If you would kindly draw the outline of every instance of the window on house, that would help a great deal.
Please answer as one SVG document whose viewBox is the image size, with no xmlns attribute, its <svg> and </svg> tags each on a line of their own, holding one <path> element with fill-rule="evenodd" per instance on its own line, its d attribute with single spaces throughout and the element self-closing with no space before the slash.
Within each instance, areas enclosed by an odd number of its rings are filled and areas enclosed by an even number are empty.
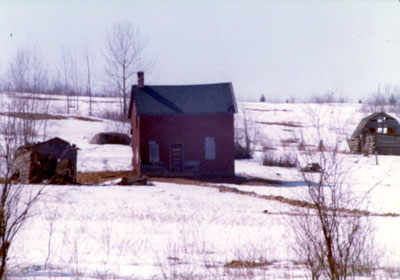
<svg viewBox="0 0 400 280">
<path fill-rule="evenodd" d="M 206 137 L 205 140 L 205 159 L 208 160 L 212 160 L 216 159 L 216 147 L 215 138 L 213 137 Z"/>
<path fill-rule="evenodd" d="M 159 152 L 159 145 L 155 142 L 157 141 L 149 141 L 149 162 L 152 163 L 159 163 L 160 159 Z"/>
<path fill-rule="evenodd" d="M 380 134 L 387 134 L 388 132 L 387 127 L 378 127 L 377 129 L 377 133 Z"/>
</svg>

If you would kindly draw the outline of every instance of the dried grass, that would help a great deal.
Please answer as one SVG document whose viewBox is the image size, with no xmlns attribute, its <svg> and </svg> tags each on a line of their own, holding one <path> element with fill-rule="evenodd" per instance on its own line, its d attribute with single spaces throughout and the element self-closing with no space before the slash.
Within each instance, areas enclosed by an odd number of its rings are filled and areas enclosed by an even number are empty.
<svg viewBox="0 0 400 280">
<path fill-rule="evenodd" d="M 258 124 L 267 125 L 274 125 L 281 126 L 294 127 L 298 128 L 303 127 L 301 124 L 292 122 L 257 122 Z"/>
<path fill-rule="evenodd" d="M 77 182 L 78 184 L 87 185 L 98 184 L 113 180 L 122 178 L 123 177 L 131 178 L 133 177 L 137 177 L 135 172 L 133 171 L 103 171 L 99 172 L 94 172 L 78 173 L 77 176 Z"/>
<path fill-rule="evenodd" d="M 10 116 L 16 118 L 31 120 L 65 120 L 71 118 L 78 120 L 84 121 L 97 122 L 101 122 L 103 121 L 91 118 L 79 116 L 72 116 L 56 115 L 41 113 L 34 113 L 14 112 L 0 112 L 0 115 L 5 116 Z"/>
<path fill-rule="evenodd" d="M 266 261 L 260 262 L 253 261 L 239 260 L 233 260 L 230 262 L 225 264 L 224 267 L 227 268 L 255 268 L 269 266 L 274 264 L 271 262 Z"/>
<path fill-rule="evenodd" d="M 32 113 L 14 112 L 0 112 L 0 115 L 5 116 L 10 116 L 16 118 L 26 119 L 31 120 L 60 120 L 67 119 L 67 117 L 60 115 L 55 115 L 40 113 Z"/>
</svg>

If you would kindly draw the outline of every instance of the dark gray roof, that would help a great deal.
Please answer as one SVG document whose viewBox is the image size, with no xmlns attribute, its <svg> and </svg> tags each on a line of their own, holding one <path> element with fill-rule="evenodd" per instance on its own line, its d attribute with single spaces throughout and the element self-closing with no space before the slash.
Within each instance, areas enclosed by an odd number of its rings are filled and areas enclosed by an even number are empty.
<svg viewBox="0 0 400 280">
<path fill-rule="evenodd" d="M 132 86 L 129 114 L 130 118 L 133 100 L 135 100 L 138 115 L 165 115 L 188 114 L 232 114 L 237 112 L 237 107 L 231 83 L 219 83 L 217 84 L 187 85 L 174 85 L 144 86 L 142 89 L 137 86 Z"/>
<path fill-rule="evenodd" d="M 51 145 L 57 146 L 57 149 L 59 149 L 63 150 L 63 152 L 74 150 L 79 150 L 79 148 L 74 144 L 72 144 L 58 137 L 53 138 L 43 142 L 29 143 L 24 145 L 17 148 L 16 153 L 16 154 L 30 150 L 35 149 L 37 149 L 43 146 L 44 147 Z M 51 153 L 51 151 L 48 152 Z"/>
<path fill-rule="evenodd" d="M 396 133 L 400 129 L 400 125 L 398 121 L 393 117 L 389 115 L 384 112 L 376 112 L 362 119 L 357 127 L 353 133 L 351 137 L 353 138 L 358 136 L 362 133 L 364 129 L 368 129 L 372 127 L 375 128 L 383 126 L 396 128 Z M 377 122 L 378 119 L 382 119 L 382 122 Z"/>
</svg>

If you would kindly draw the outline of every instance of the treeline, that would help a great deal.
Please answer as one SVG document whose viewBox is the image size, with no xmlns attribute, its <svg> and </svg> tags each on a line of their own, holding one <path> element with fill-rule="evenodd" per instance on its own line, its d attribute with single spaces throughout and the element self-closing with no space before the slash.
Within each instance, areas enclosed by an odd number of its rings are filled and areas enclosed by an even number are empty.
<svg viewBox="0 0 400 280">
<path fill-rule="evenodd" d="M 3 70 L 0 77 L 0 90 L 10 92 L 20 92 L 38 94 L 59 94 L 67 96 L 68 114 L 71 101 L 80 96 L 88 96 L 91 104 L 91 96 L 115 96 L 120 98 L 121 104 L 121 114 L 126 114 L 130 86 L 134 81 L 134 74 L 140 70 L 148 70 L 150 65 L 143 56 L 144 43 L 140 32 L 129 21 L 112 25 L 106 32 L 104 45 L 101 50 L 102 55 L 101 59 L 95 56 L 95 51 L 90 49 L 84 43 L 81 48 L 72 50 L 66 47 L 61 47 L 58 58 L 48 64 L 40 49 L 36 47 L 26 47 L 18 49 L 7 65 L 2 65 Z"/>
<path fill-rule="evenodd" d="M 400 111 L 397 107 L 400 107 L 400 88 L 389 84 L 388 84 L 383 87 L 379 86 L 377 90 L 373 91 L 367 96 L 363 98 L 352 100 L 348 97 L 343 96 L 339 95 L 334 91 L 329 91 L 325 93 L 319 94 L 313 94 L 306 98 L 300 98 L 292 97 L 285 99 L 274 97 L 267 97 L 262 93 L 259 99 L 259 102 L 277 103 L 311 103 L 318 104 L 341 103 L 349 103 L 358 102 L 359 104 L 363 104 L 362 111 L 369 112 L 379 110 L 388 111 L 392 111 L 396 108 L 396 111 Z"/>
</svg>

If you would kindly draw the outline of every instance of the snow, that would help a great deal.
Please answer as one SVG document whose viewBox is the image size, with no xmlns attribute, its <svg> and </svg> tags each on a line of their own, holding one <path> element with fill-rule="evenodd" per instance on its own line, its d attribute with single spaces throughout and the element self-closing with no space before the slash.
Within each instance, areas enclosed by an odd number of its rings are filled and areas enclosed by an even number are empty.
<svg viewBox="0 0 400 280">
<path fill-rule="evenodd" d="M 297 263 L 291 247 L 295 238 L 290 231 L 291 213 L 297 213 L 297 207 L 274 200 L 269 200 L 231 192 L 221 192 L 214 183 L 185 184 L 154 182 L 152 186 L 123 187 L 115 185 L 114 181 L 101 185 L 45 186 L 45 193 L 36 205 L 35 214 L 21 231 L 12 245 L 9 270 L 11 279 L 185 279 L 243 279 L 306 279 L 310 276 L 303 266 Z M 282 181 L 282 183 L 265 186 L 222 184 L 242 191 L 294 199 L 304 199 L 307 188 L 297 168 L 267 167 L 262 165 L 262 143 L 275 148 L 270 152 L 279 157 L 288 154 L 301 154 L 298 150 L 299 141 L 304 141 L 309 145 L 317 146 L 316 140 L 315 122 L 319 122 L 325 145 L 338 135 L 341 142 L 340 150 L 347 151 L 345 140 L 366 114 L 361 112 L 360 104 L 277 104 L 244 102 L 238 104 L 242 112 L 237 117 L 239 123 L 243 113 L 254 122 L 259 134 L 259 144 L 254 158 L 249 160 L 236 160 L 235 165 L 237 175 Z M 132 148 L 121 145 L 89 145 L 89 141 L 97 132 L 112 131 L 122 128 L 116 122 L 89 115 L 87 98 L 80 97 L 79 111 L 75 106 L 70 114 L 66 114 L 64 97 L 58 96 L 51 101 L 49 113 L 65 116 L 65 119 L 48 120 L 45 138 L 58 136 L 78 146 L 78 172 L 121 170 L 131 170 Z M 378 156 L 378 166 L 374 156 L 367 157 L 342 153 L 343 167 L 348 168 L 347 183 L 356 195 L 362 196 L 367 194 L 366 209 L 375 214 L 393 213 L 400 214 L 400 156 Z M 399 279 L 400 256 L 399 217 L 372 216 L 378 249 L 382 251 L 381 267 L 391 267 L 393 273 L 382 278 Z M 242 268 L 228 269 L 223 266 L 234 260 L 243 260 L 255 262 L 272 262 L 268 266 L 256 268 Z M 118 102 L 111 98 L 95 98 L 94 111 L 119 110 Z M 27 185 L 25 191 L 37 190 L 43 186 Z M 286 139 L 299 139 L 296 143 L 284 144 Z M 76 118 L 79 116 L 89 117 L 91 121 Z M 288 122 L 297 126 L 287 126 Z"/>
</svg>

